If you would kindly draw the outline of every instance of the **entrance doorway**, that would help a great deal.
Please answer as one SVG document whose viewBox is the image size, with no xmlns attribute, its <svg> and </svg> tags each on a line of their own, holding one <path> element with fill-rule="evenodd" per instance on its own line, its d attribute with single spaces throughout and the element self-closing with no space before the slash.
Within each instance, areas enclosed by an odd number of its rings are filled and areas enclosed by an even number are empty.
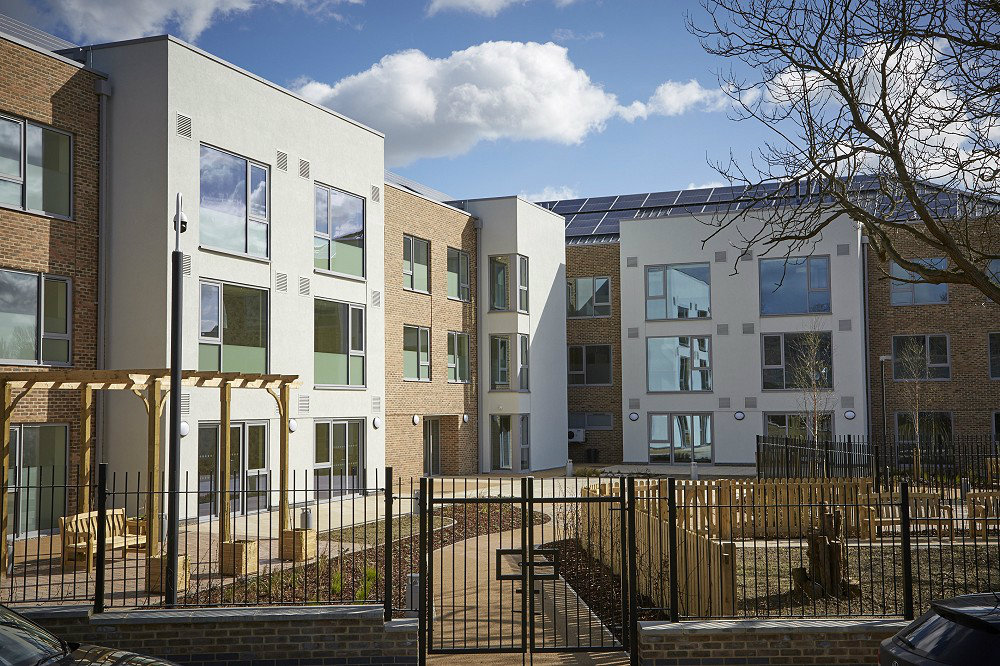
<svg viewBox="0 0 1000 666">
<path fill-rule="evenodd" d="M 238 422 L 230 425 L 230 507 L 233 512 L 241 515 L 267 509 L 269 505 L 268 498 L 268 423 Z M 198 444 L 198 482 L 199 486 L 198 505 L 199 516 L 213 516 L 218 514 L 217 492 L 218 488 L 220 437 L 220 423 L 203 423 L 199 425 Z"/>
<path fill-rule="evenodd" d="M 424 418 L 423 424 L 424 473 L 428 476 L 441 475 L 441 460 L 440 441 L 441 435 L 440 422 L 440 418 Z"/>
</svg>

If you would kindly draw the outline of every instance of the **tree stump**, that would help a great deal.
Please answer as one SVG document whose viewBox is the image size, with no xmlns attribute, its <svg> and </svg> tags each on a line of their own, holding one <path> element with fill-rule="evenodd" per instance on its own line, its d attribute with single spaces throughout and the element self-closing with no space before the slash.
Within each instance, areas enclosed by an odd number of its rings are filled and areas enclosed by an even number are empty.
<svg viewBox="0 0 1000 666">
<path fill-rule="evenodd" d="M 829 596 L 840 598 L 860 596 L 860 584 L 844 576 L 845 568 L 845 546 L 842 534 L 843 522 L 841 512 L 830 510 L 823 502 L 820 507 L 819 526 L 807 535 L 807 555 L 809 564 L 808 571 L 804 568 L 797 568 L 792 571 L 793 582 L 797 591 L 809 598 Z"/>
</svg>

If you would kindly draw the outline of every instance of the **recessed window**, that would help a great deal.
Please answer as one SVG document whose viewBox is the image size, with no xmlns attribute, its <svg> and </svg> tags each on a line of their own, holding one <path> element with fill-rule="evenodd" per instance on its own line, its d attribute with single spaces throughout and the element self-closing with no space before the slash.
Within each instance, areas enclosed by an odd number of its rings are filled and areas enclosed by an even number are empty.
<svg viewBox="0 0 1000 666">
<path fill-rule="evenodd" d="M 648 458 L 650 463 L 667 463 L 712 462 L 713 439 L 712 434 L 712 414 L 684 414 L 650 413 L 648 422 L 649 436 Z"/>
<path fill-rule="evenodd" d="M 269 204 L 268 181 L 268 167 L 218 149 L 202 145 L 200 160 L 200 194 L 199 221 L 200 243 L 207 247 L 259 257 L 269 257 L 268 208 Z"/>
<path fill-rule="evenodd" d="M 518 378 L 520 390 L 525 391 L 529 390 L 529 336 L 526 334 L 518 334 L 519 347 L 518 354 Z"/>
<path fill-rule="evenodd" d="M 424 327 L 410 326 L 403 326 L 403 380 L 418 381 L 430 381 L 431 375 L 430 350 L 430 329 Z"/>
<path fill-rule="evenodd" d="M 818 433 L 820 442 L 832 439 L 833 433 L 833 413 L 823 412 L 814 414 L 790 413 L 769 413 L 765 415 L 765 434 L 769 437 L 785 437 L 804 440 L 814 440 L 814 433 Z"/>
<path fill-rule="evenodd" d="M 706 263 L 692 264 L 653 266 L 646 267 L 646 320 L 710 318 L 711 314 L 710 297 L 710 265 Z"/>
<path fill-rule="evenodd" d="M 712 379 L 710 358 L 711 342 L 709 337 L 674 336 L 670 337 L 647 337 L 647 392 L 671 391 L 712 391 Z"/>
<path fill-rule="evenodd" d="M 892 305 L 913 305 L 943 303 L 948 302 L 948 284 L 934 284 L 926 282 L 916 273 L 907 270 L 901 267 L 895 262 L 890 262 L 890 273 L 892 277 L 890 288 L 890 301 Z M 913 261 L 934 269 L 943 270 L 947 269 L 947 258 L 932 258 L 930 259 L 914 259 Z"/>
<path fill-rule="evenodd" d="M 0 116 L 0 205 L 67 218 L 72 214 L 72 178 L 71 169 L 72 141 L 70 135 L 65 133 L 22 120 Z"/>
<path fill-rule="evenodd" d="M 760 260 L 760 310 L 762 315 L 829 313 L 831 309 L 830 278 L 830 265 L 828 256 L 764 259 Z"/>
<path fill-rule="evenodd" d="M 490 432 L 491 450 L 491 464 L 493 470 L 510 470 L 512 466 L 511 419 L 510 415 L 491 415 L 491 428 Z"/>
<path fill-rule="evenodd" d="M 602 430 L 600 431 L 612 430 L 614 423 L 613 414 L 609 413 L 579 412 L 570 412 L 568 420 L 570 430 L 571 429 Z"/>
<path fill-rule="evenodd" d="M 573 385 L 610 385 L 612 381 L 612 349 L 610 345 L 570 345 L 568 349 L 568 384 Z"/>
<path fill-rule="evenodd" d="M 363 198 L 317 183 L 314 189 L 315 200 L 314 227 L 314 264 L 315 268 L 349 276 L 365 277 L 365 203 Z"/>
<path fill-rule="evenodd" d="M 949 343 L 947 335 L 910 335 L 906 336 L 892 336 L 893 376 L 895 380 L 915 380 L 926 379 L 939 380 L 950 379 Z"/>
<path fill-rule="evenodd" d="M 199 370 L 207 371 L 267 373 L 267 354 L 268 300 L 266 291 L 247 287 L 217 282 L 203 281 L 200 286 L 201 307 L 199 345 Z"/>
<path fill-rule="evenodd" d="M 528 257 L 517 255 L 518 274 L 517 272 L 518 281 L 517 283 L 518 289 L 518 311 L 527 313 L 529 310 L 529 282 Z"/>
<path fill-rule="evenodd" d="M 510 336 L 504 335 L 490 335 L 490 381 L 491 389 L 498 390 L 505 390 L 510 388 Z"/>
<path fill-rule="evenodd" d="M 898 441 L 940 444 L 951 444 L 953 432 L 952 414 L 948 412 L 934 411 L 923 411 L 915 412 L 896 412 L 896 432 Z"/>
<path fill-rule="evenodd" d="M 448 382 L 465 383 L 469 382 L 469 334 L 454 332 L 448 332 Z"/>
<path fill-rule="evenodd" d="M 425 240 L 404 235 L 403 240 L 403 283 L 404 289 L 426 293 L 429 292 L 430 278 L 430 242 Z"/>
<path fill-rule="evenodd" d="M 6 270 L 0 270 L 0 363 L 24 365 L 38 364 L 66 366 L 71 364 L 71 282 L 66 278 L 41 274 Z"/>
<path fill-rule="evenodd" d="M 1000 379 L 1000 332 L 995 333 L 990 333 L 988 337 L 989 355 L 989 367 L 990 377 L 994 379 Z"/>
<path fill-rule="evenodd" d="M 611 283 L 609 277 L 581 277 L 567 279 L 567 316 L 571 318 L 604 317 L 611 315 Z"/>
<path fill-rule="evenodd" d="M 447 277 L 448 293 L 449 298 L 465 301 L 471 301 L 469 258 L 469 253 L 452 248 L 448 248 L 447 267 L 448 273 Z"/>
<path fill-rule="evenodd" d="M 818 388 L 829 389 L 833 388 L 832 345 L 832 336 L 830 332 L 797 332 L 799 333 L 768 334 L 762 335 L 762 389 L 767 390 L 802 389 L 814 386 Z"/>
<path fill-rule="evenodd" d="M 490 306 L 492 310 L 502 311 L 511 309 L 511 298 L 514 297 L 517 311 L 522 312 L 528 312 L 528 258 L 521 255 L 514 255 L 490 256 L 489 263 L 490 295 Z M 511 270 L 514 266 L 513 283 Z"/>
<path fill-rule="evenodd" d="M 314 299 L 314 381 L 317 385 L 340 386 L 365 386 L 365 310 L 363 306 L 321 299 Z"/>
</svg>

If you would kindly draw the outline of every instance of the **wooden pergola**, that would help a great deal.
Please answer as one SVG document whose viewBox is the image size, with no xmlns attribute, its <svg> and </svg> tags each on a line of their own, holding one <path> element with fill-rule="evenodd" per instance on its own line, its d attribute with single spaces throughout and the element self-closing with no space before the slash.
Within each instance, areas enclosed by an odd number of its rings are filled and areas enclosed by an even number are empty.
<svg viewBox="0 0 1000 666">
<path fill-rule="evenodd" d="M 100 370 L 47 370 L 0 373 L 0 393 L 2 397 L 2 447 L 0 453 L 0 499 L 0 544 L 5 544 L 8 532 L 9 500 L 6 481 L 10 472 L 10 430 L 14 410 L 19 402 L 34 389 L 78 391 L 80 396 L 80 454 L 77 511 L 86 511 L 90 508 L 94 439 L 92 432 L 93 392 L 97 390 L 131 391 L 142 400 L 147 413 L 147 447 L 146 518 L 147 554 L 152 555 L 155 547 L 161 543 L 159 513 L 162 444 L 161 423 L 167 395 L 171 389 L 170 369 Z M 230 447 L 231 392 L 233 388 L 265 390 L 276 400 L 280 419 L 279 491 L 279 528 L 283 534 L 288 528 L 288 447 L 290 431 L 290 390 L 299 387 L 298 375 L 288 375 L 221 372 L 183 371 L 181 385 L 186 387 L 217 388 L 220 394 L 219 506 L 220 540 L 224 542 L 231 540 L 228 482 L 230 473 Z M 6 571 L 7 548 L 0 549 L 0 571 Z"/>
</svg>

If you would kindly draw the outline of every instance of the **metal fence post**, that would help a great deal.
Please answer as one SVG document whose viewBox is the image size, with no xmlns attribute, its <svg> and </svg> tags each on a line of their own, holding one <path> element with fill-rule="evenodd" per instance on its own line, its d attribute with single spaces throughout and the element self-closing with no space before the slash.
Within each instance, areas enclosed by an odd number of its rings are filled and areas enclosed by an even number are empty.
<svg viewBox="0 0 1000 666">
<path fill-rule="evenodd" d="M 625 477 L 619 477 L 618 502 L 617 502 L 619 525 L 619 546 L 620 582 L 622 605 L 621 611 L 622 617 L 622 642 L 626 650 L 630 650 L 630 633 L 628 629 L 630 621 L 629 610 L 630 603 L 629 596 L 628 559 L 627 546 L 628 540 L 627 509 L 627 481 Z M 610 541 L 613 545 L 613 534 Z"/>
<path fill-rule="evenodd" d="M 901 498 L 902 561 L 903 571 L 903 614 L 905 620 L 914 620 L 913 582 L 912 575 L 911 540 L 909 496 L 909 484 L 905 480 L 900 483 Z"/>
<path fill-rule="evenodd" d="M 675 486 L 675 479 L 671 476 L 667 479 L 668 507 L 668 540 L 669 560 L 668 564 L 669 570 L 670 622 L 679 622 L 679 598 L 677 552 L 677 512 Z"/>
<path fill-rule="evenodd" d="M 637 580 L 637 572 L 638 566 L 637 557 L 635 504 L 636 500 L 635 485 L 635 478 L 630 476 L 627 480 L 627 497 L 626 514 L 628 525 L 628 551 L 630 562 L 628 569 L 628 575 L 629 593 L 628 597 L 629 613 L 629 627 L 628 625 L 630 664 L 634 666 L 638 666 L 639 662 L 638 627 L 637 607 L 638 603 Z"/>
<path fill-rule="evenodd" d="M 105 576 L 107 528 L 107 463 L 100 463 L 98 469 L 98 477 L 96 493 L 97 497 L 97 525 L 95 563 L 95 572 L 94 613 L 102 613 L 105 606 Z M 89 559 L 90 553 L 85 555 Z"/>
<path fill-rule="evenodd" d="M 427 575 L 427 557 L 428 545 L 427 512 L 426 508 L 427 498 L 427 478 L 420 478 L 418 495 L 415 499 L 418 506 L 419 526 L 419 546 L 418 565 L 419 587 L 418 612 L 418 663 L 422 666 L 426 664 L 427 646 L 427 612 L 428 608 L 427 601 L 428 594 Z"/>
<path fill-rule="evenodd" d="M 393 469 L 389 465 L 385 470 L 384 482 L 385 524 L 384 567 L 384 581 L 385 585 L 384 596 L 384 618 L 386 622 L 392 620 L 393 594 L 392 545 L 393 541 L 393 502 L 392 491 Z"/>
</svg>

